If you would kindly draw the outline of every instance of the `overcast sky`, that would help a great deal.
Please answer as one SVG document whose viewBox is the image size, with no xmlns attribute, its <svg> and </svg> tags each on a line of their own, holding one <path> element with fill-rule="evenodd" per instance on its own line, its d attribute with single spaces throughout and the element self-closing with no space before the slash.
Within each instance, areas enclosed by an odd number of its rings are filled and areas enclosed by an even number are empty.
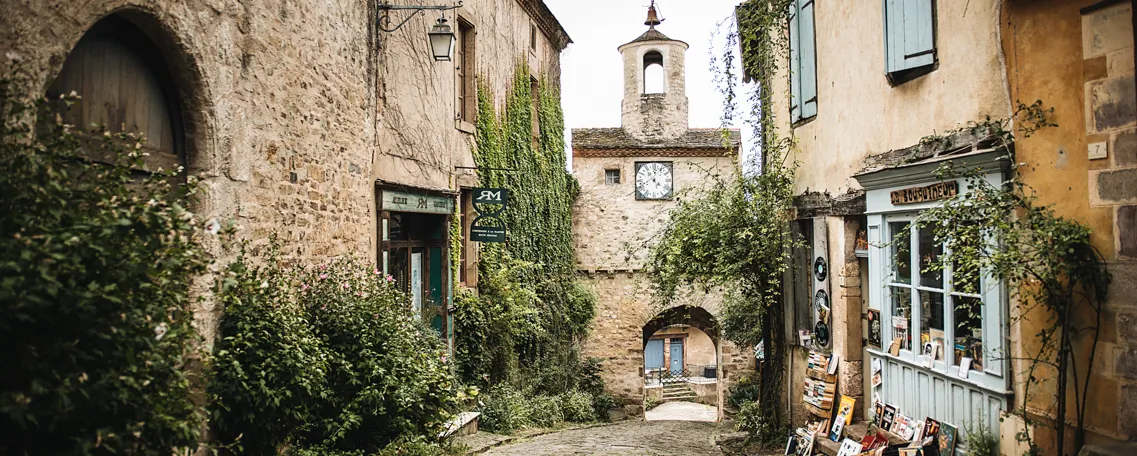
<svg viewBox="0 0 1137 456">
<path fill-rule="evenodd" d="M 649 0 L 544 0 L 573 40 L 562 56 L 562 94 L 567 128 L 620 127 L 620 107 L 623 96 L 622 62 L 617 47 L 634 39 L 648 29 L 644 24 Z M 689 100 L 689 125 L 693 128 L 711 128 L 720 126 L 722 99 L 715 86 L 710 66 L 711 38 L 719 23 L 733 16 L 733 8 L 742 0 L 656 0 L 657 6 L 665 22 L 656 28 L 669 37 L 690 44 L 686 54 L 687 95 Z M 717 55 L 721 55 L 723 29 L 713 47 Z"/>
</svg>

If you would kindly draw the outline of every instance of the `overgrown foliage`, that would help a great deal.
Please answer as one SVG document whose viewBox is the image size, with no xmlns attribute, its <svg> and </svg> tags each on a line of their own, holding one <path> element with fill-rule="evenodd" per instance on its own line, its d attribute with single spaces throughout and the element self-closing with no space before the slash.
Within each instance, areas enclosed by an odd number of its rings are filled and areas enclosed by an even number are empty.
<svg viewBox="0 0 1137 456">
<path fill-rule="evenodd" d="M 243 454 L 270 454 L 284 446 L 299 449 L 373 454 L 394 443 L 437 435 L 458 406 L 457 383 L 441 340 L 412 313 L 408 297 L 377 270 L 347 258 L 313 268 L 281 268 L 275 255 L 256 259 L 243 254 L 223 272 L 217 292 L 226 304 L 210 387 L 215 428 Z"/>
<path fill-rule="evenodd" d="M 730 125 L 741 112 L 742 118 L 756 133 L 752 149 L 760 152 L 762 165 L 757 173 L 739 173 L 729 176 L 710 176 L 704 187 L 679 199 L 653 249 L 648 266 L 655 294 L 663 305 L 670 303 L 681 291 L 693 286 L 707 289 L 721 287 L 726 293 L 720 317 L 724 337 L 744 347 L 753 346 L 764 340 L 768 357 L 774 360 L 761 370 L 761 397 L 758 404 L 763 421 L 761 439 L 780 438 L 785 415 L 778 407 L 785 350 L 783 310 L 780 304 L 782 276 L 789 264 L 788 256 L 796 241 L 789 233 L 795 164 L 786 161 L 793 141 L 778 136 L 771 86 L 780 64 L 789 56 L 786 36 L 788 1 L 750 1 L 738 9 L 737 26 L 728 34 L 721 56 L 713 61 L 724 102 L 723 127 Z M 757 82 L 751 92 L 743 94 L 736 82 L 738 76 L 734 61 L 741 42 L 744 51 L 741 57 L 743 68 Z"/>
<path fill-rule="evenodd" d="M 1029 411 L 1032 389 L 1048 377 L 1056 382 L 1057 398 L 1068 398 L 1068 382 L 1073 381 L 1075 428 L 1075 451 L 1084 444 L 1087 399 L 1100 335 L 1102 312 L 1111 280 L 1104 258 L 1090 242 L 1091 230 L 1077 221 L 1058 215 L 1052 206 L 1040 204 L 1033 190 L 1023 180 L 1019 172 L 1023 165 L 1014 162 L 1013 150 L 1014 136 L 1027 137 L 1039 129 L 1054 125 L 1049 121 L 1052 110 L 1043 109 L 1040 100 L 1030 105 L 1020 104 L 1014 116 L 970 125 L 963 128 L 997 140 L 997 146 L 1008 153 L 1009 179 L 1000 184 L 992 184 L 983 177 L 992 170 L 973 169 L 946 164 L 936 172 L 940 179 L 963 179 L 967 190 L 945 201 L 942 205 L 922 212 L 916 222 L 919 226 L 931 229 L 948 254 L 929 267 L 940 271 L 951 264 L 958 282 L 972 287 L 961 291 L 979 293 L 979 273 L 987 273 L 1007 284 L 1016 304 L 1012 324 L 1030 320 L 1031 326 L 1039 328 L 1033 343 L 1021 343 L 1025 380 L 1022 407 L 1018 412 L 1027 423 L 1040 424 Z M 1067 420 L 1066 400 L 1055 399 L 1054 415 L 1058 430 L 1064 428 Z M 1028 443 L 1032 454 L 1042 451 L 1025 429 L 1019 437 Z M 1065 431 L 1057 434 L 1056 448 L 1064 448 Z M 1044 368 L 1050 370 L 1051 374 L 1042 374 Z M 1011 130 L 1012 121 L 1018 124 Z"/>
<path fill-rule="evenodd" d="M 571 228 L 572 205 L 580 188 L 566 169 L 563 116 L 557 89 L 543 81 L 536 86 L 539 93 L 534 94 L 527 64 L 518 64 L 502 113 L 495 106 L 494 95 L 486 78 L 479 79 L 477 130 L 478 149 L 474 151 L 482 186 L 509 188 L 509 205 L 502 217 L 509 229 L 506 244 L 483 244 L 480 251 L 478 295 L 460 295 L 456 301 L 456 342 L 463 381 L 482 386 L 506 383 L 518 388 L 532 384 L 553 395 L 576 390 L 582 369 L 578 349 L 594 315 L 595 297 L 576 280 Z M 533 119 L 539 122 L 534 131 Z"/>
<path fill-rule="evenodd" d="M 143 139 L 129 134 L 112 134 L 96 126 L 81 128 L 65 124 L 56 113 L 78 101 L 74 98 L 36 102 L 23 97 L 26 82 L 18 74 L 0 81 L 0 347 L 0 454 L 91 454 L 166 455 L 195 448 L 202 417 L 199 408 L 190 400 L 191 370 L 195 334 L 191 324 L 191 279 L 208 265 L 197 242 L 202 222 L 185 208 L 194 193 L 194 183 L 179 184 L 178 170 L 150 173 L 142 171 Z"/>
</svg>

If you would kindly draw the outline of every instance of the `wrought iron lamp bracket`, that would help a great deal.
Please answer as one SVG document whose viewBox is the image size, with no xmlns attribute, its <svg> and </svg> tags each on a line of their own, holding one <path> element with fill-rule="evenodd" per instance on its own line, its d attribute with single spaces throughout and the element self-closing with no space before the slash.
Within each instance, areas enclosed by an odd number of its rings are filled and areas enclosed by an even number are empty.
<svg viewBox="0 0 1137 456">
<path fill-rule="evenodd" d="M 393 5 L 387 2 L 380 3 L 377 7 L 381 14 L 377 21 L 379 29 L 385 32 L 393 32 L 399 29 L 417 14 L 424 14 L 428 10 L 439 11 L 443 12 L 456 9 L 462 7 L 462 0 L 455 5 L 451 6 L 439 5 Z M 392 26 L 393 21 L 391 17 L 392 12 L 408 12 L 406 16 L 396 24 Z"/>
</svg>

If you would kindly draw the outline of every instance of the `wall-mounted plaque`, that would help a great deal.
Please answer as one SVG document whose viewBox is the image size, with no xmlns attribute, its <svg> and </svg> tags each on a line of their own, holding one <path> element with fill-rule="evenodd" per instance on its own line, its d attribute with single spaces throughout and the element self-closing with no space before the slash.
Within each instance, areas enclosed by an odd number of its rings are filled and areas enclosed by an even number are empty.
<svg viewBox="0 0 1137 456">
<path fill-rule="evenodd" d="M 946 181 L 926 186 L 903 189 L 890 192 L 890 200 L 893 205 L 904 204 L 910 204 L 945 199 L 953 197 L 958 194 L 958 183 L 955 181 Z"/>
</svg>

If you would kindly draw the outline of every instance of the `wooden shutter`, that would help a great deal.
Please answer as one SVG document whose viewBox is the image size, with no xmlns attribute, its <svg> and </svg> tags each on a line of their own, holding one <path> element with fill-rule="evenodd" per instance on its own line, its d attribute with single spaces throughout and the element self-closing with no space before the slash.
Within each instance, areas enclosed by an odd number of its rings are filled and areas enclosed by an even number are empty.
<svg viewBox="0 0 1137 456">
<path fill-rule="evenodd" d="M 801 101 L 800 47 L 799 38 L 800 38 L 799 25 L 798 3 L 796 0 L 789 8 L 790 51 L 791 95 L 790 111 L 791 121 L 795 122 L 801 119 L 801 111 L 800 107 Z"/>
<path fill-rule="evenodd" d="M 815 117 L 817 113 L 816 43 L 814 24 L 814 0 L 799 0 L 800 5 L 798 13 L 798 21 L 800 36 L 798 40 L 799 45 L 800 79 L 801 119 Z"/>
<path fill-rule="evenodd" d="M 936 56 L 934 37 L 934 13 L 933 0 L 884 0 L 884 12 L 886 59 L 886 71 L 892 73 L 917 68 L 934 64 Z"/>
</svg>

